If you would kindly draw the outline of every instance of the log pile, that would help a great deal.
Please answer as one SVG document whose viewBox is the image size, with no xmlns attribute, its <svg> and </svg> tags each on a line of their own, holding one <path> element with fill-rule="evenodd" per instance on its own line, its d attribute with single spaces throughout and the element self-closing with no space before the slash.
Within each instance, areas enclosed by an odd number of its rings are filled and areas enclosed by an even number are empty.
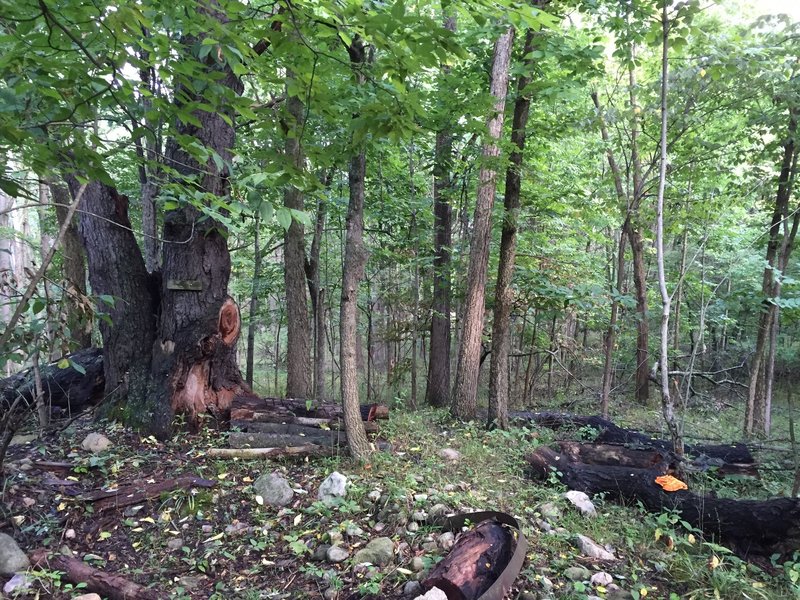
<svg viewBox="0 0 800 600">
<path fill-rule="evenodd" d="M 767 557 L 773 554 L 788 554 L 800 547 L 800 498 L 779 498 L 762 501 L 725 499 L 707 495 L 699 495 L 687 490 L 667 492 L 654 481 L 658 476 L 674 473 L 674 463 L 669 460 L 654 461 L 654 455 L 624 452 L 618 464 L 589 464 L 582 459 L 589 456 L 601 457 L 604 452 L 567 447 L 567 452 L 558 453 L 548 447 L 540 447 L 526 458 L 533 478 L 546 479 L 553 472 L 557 473 L 559 480 L 571 489 L 591 494 L 604 493 L 609 498 L 624 502 L 640 502 L 649 511 L 677 510 L 684 521 L 703 532 L 706 537 L 727 545 L 742 556 L 758 555 Z M 612 462 L 612 455 L 606 455 L 606 462 Z"/>
<path fill-rule="evenodd" d="M 233 449 L 248 450 L 244 454 L 220 452 L 220 456 L 235 455 L 248 456 L 271 456 L 290 455 L 315 456 L 329 455 L 331 450 L 346 449 L 347 441 L 344 425 L 342 408 L 339 404 L 282 398 L 260 398 L 250 395 L 236 396 L 231 404 L 229 446 Z M 376 434 L 379 429 L 376 419 L 388 419 L 388 407 L 376 404 L 361 405 L 362 422 L 368 434 Z"/>
</svg>

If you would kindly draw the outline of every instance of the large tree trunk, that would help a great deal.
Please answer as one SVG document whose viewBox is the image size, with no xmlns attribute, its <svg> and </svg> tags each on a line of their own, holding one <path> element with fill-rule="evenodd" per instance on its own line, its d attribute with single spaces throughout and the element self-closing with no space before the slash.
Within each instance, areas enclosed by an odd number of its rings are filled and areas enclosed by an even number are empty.
<svg viewBox="0 0 800 600">
<path fill-rule="evenodd" d="M 359 409 L 358 368 L 357 352 L 358 340 L 358 289 L 364 273 L 367 257 L 363 239 L 364 224 L 363 216 L 366 170 L 366 149 L 362 146 L 354 150 L 349 169 L 349 203 L 346 221 L 346 235 L 340 310 L 340 354 L 341 394 L 349 448 L 352 456 L 357 460 L 364 460 L 372 451 L 362 424 Z M 364 75 L 359 71 L 366 65 L 366 51 L 362 40 L 356 37 L 348 49 L 358 83 L 364 84 Z"/>
<path fill-rule="evenodd" d="M 148 429 L 161 436 L 169 434 L 174 413 L 185 413 L 191 429 L 199 427 L 199 413 L 207 409 L 224 413 L 235 394 L 243 392 L 245 385 L 236 363 L 235 345 L 239 332 L 238 308 L 226 294 L 231 265 L 225 225 L 203 214 L 194 206 L 185 204 L 165 215 L 163 255 L 162 309 L 157 338 L 153 346 L 150 398 L 154 399 L 157 408 L 148 418 Z M 224 198 L 229 194 L 229 172 L 235 135 L 232 110 L 225 103 L 225 94 L 240 94 L 244 86 L 227 65 L 220 67 L 212 52 L 205 60 L 208 71 L 220 75 L 217 83 L 225 92 L 216 98 L 202 97 L 178 75 L 175 93 L 176 103 L 183 105 L 193 102 L 217 103 L 210 112 L 198 109 L 192 113 L 199 124 L 179 122 L 175 128 L 181 138 L 191 138 L 223 160 L 218 164 L 210 157 L 201 165 L 175 136 L 168 141 L 165 164 L 176 173 L 177 182 L 212 196 Z M 213 21 L 224 22 L 226 17 L 211 3 L 197 10 Z M 183 36 L 181 43 L 186 53 L 202 42 L 202 36 Z"/>
<path fill-rule="evenodd" d="M 434 178 L 433 197 L 434 225 L 433 298 L 431 313 L 431 320 L 428 375 L 426 390 L 426 403 L 436 407 L 446 407 L 450 394 L 451 368 L 451 286 L 450 272 L 452 231 L 452 208 L 450 196 L 453 188 L 452 171 L 452 132 L 448 126 L 436 133 L 433 174 Z M 445 20 L 445 28 L 455 32 L 456 24 L 455 17 L 449 15 Z M 442 73 L 446 76 L 449 72 L 449 67 L 442 65 Z"/>
<path fill-rule="evenodd" d="M 109 400 L 109 407 L 116 410 L 131 424 L 145 426 L 158 401 L 145 393 L 150 366 L 150 357 L 156 333 L 156 315 L 158 311 L 158 291 L 153 288 L 128 218 L 128 200 L 114 189 L 98 182 L 88 184 L 81 200 L 82 215 L 79 225 L 79 232 L 85 248 L 92 292 L 99 298 L 98 309 L 109 317 L 100 321 L 100 330 L 103 340 L 103 353 L 105 380 L 105 393 Z M 73 195 L 77 193 L 80 186 L 74 176 L 67 176 Z"/>
<path fill-rule="evenodd" d="M 534 30 L 529 30 L 526 35 L 523 51 L 523 64 L 524 74 L 519 77 L 517 84 L 517 98 L 515 102 L 511 138 L 513 147 L 506 175 L 503 222 L 493 316 L 492 342 L 490 372 L 488 415 L 488 427 L 508 428 L 509 385 L 508 380 L 508 359 L 511 347 L 511 312 L 513 304 L 513 291 L 511 285 L 514 270 L 516 250 L 517 216 L 520 204 L 521 170 L 526 138 L 526 130 L 531 100 L 528 88 L 532 78 L 533 60 L 530 56 L 534 49 Z"/>
<path fill-rule="evenodd" d="M 456 418 L 471 419 L 476 416 L 481 347 L 484 318 L 484 303 L 491 233 L 491 216 L 496 190 L 496 171 L 493 162 L 500 153 L 498 143 L 501 137 L 509 75 L 510 60 L 515 30 L 510 26 L 498 39 L 495 45 L 492 69 L 491 94 L 496 100 L 487 124 L 487 137 L 483 149 L 483 161 L 479 175 L 479 181 L 473 226 L 466 291 L 462 321 L 463 325 L 458 355 L 458 359 L 451 411 Z"/>
<path fill-rule="evenodd" d="M 90 313 L 86 310 L 84 300 L 86 293 L 86 265 L 82 243 L 78 231 L 78 225 L 79 219 L 75 219 L 69 226 L 65 234 L 61 250 L 64 287 L 63 309 L 67 315 L 67 325 L 69 329 L 71 338 L 77 349 L 87 348 L 91 346 L 92 322 Z M 54 204 L 59 227 L 63 226 L 71 201 L 68 189 L 63 185 L 56 183 L 51 183 L 49 187 Z"/>
<path fill-rule="evenodd" d="M 287 321 L 287 378 L 286 395 L 295 398 L 308 398 L 311 394 L 310 333 L 308 310 L 305 265 L 304 226 L 293 218 L 284 235 L 284 276 L 286 295 Z M 297 96 L 291 95 L 287 98 L 287 115 L 285 148 L 286 160 L 300 173 L 303 169 L 304 161 L 300 137 L 303 129 L 304 109 L 302 101 Z M 284 206 L 289 209 L 301 211 L 304 209 L 304 195 L 296 186 L 289 186 L 284 193 Z M 291 81 L 294 76 L 290 71 L 286 78 Z"/>
</svg>

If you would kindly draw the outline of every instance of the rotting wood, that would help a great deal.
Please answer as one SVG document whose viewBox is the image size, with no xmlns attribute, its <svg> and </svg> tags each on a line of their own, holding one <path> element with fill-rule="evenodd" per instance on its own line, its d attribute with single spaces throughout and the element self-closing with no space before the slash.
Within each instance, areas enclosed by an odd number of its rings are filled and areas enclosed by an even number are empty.
<svg viewBox="0 0 800 600">
<path fill-rule="evenodd" d="M 494 583 L 503 571 L 511 558 L 515 542 L 510 529 L 494 520 L 486 520 L 470 531 L 462 534 L 448 555 L 434 567 L 422 584 L 424 589 L 429 590 L 433 587 L 441 589 L 447 596 L 448 600 L 476 600 Z"/>
<path fill-rule="evenodd" d="M 249 420 L 231 420 L 230 424 L 231 430 L 239 430 L 244 432 L 257 431 L 272 431 L 267 427 L 262 427 L 262 425 L 292 425 L 301 426 L 307 429 L 313 428 L 317 431 L 324 430 L 343 430 L 344 426 L 342 422 L 336 419 L 299 417 L 287 416 L 282 417 L 263 414 L 259 414 L 257 419 Z M 364 426 L 367 433 L 377 433 L 380 427 L 376 421 L 364 421 Z"/>
<path fill-rule="evenodd" d="M 212 448 L 207 451 L 207 456 L 218 458 L 240 458 L 247 459 L 266 458 L 289 457 L 324 457 L 348 454 L 348 450 L 346 446 L 338 447 L 330 446 L 308 445 L 303 446 L 264 448 Z"/>
<path fill-rule="evenodd" d="M 559 454 L 546 447 L 540 447 L 525 459 L 531 467 L 530 476 L 544 480 L 555 470 L 561 482 L 571 489 L 591 494 L 605 493 L 607 498 L 627 502 L 640 502 L 649 512 L 676 510 L 686 522 L 702 531 L 705 536 L 729 546 L 742 556 L 754 555 L 765 556 L 789 554 L 800 547 L 800 498 L 779 498 L 761 501 L 753 500 L 737 500 L 698 495 L 688 491 L 666 492 L 655 482 L 655 478 L 670 471 L 669 464 L 663 462 L 649 469 L 604 465 L 589 465 L 571 461 L 567 455 Z"/>
<path fill-rule="evenodd" d="M 318 430 L 317 434 L 307 435 L 284 433 L 260 432 L 249 432 L 245 433 L 237 432 L 230 433 L 228 439 L 228 445 L 232 448 L 284 447 L 301 446 L 309 444 L 324 446 L 336 446 L 346 444 L 347 440 L 344 432 Z"/>
<path fill-rule="evenodd" d="M 232 421 L 256 421 L 261 420 L 275 422 L 275 419 L 288 420 L 298 417 L 320 419 L 342 419 L 343 413 L 341 405 L 333 403 L 322 403 L 314 401 L 288 398 L 260 398 L 253 395 L 240 395 L 233 398 L 230 416 Z M 389 411 L 387 406 L 375 404 L 366 404 L 360 406 L 362 421 L 372 421 L 376 419 L 388 419 Z"/>
<path fill-rule="evenodd" d="M 84 495 L 78 499 L 93 503 L 96 512 L 114 508 L 124 507 L 142 502 L 157 497 L 162 493 L 191 487 L 212 488 L 217 484 L 213 481 L 190 475 L 184 475 L 170 480 L 153 483 L 139 483 L 112 490 L 102 490 Z"/>
<path fill-rule="evenodd" d="M 160 600 L 166 598 L 166 595 L 133 582 L 119 575 L 99 570 L 78 559 L 58 554 L 48 554 L 47 549 L 38 549 L 31 554 L 30 559 L 33 566 L 37 568 L 46 568 L 50 570 L 63 572 L 61 580 L 74 584 L 86 584 L 85 591 L 97 593 L 112 600 Z"/>
</svg>

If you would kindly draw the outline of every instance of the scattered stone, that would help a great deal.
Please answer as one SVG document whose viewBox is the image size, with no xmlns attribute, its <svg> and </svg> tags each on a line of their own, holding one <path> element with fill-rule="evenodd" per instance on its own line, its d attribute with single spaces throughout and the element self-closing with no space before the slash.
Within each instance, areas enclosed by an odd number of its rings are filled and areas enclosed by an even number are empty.
<svg viewBox="0 0 800 600">
<path fill-rule="evenodd" d="M 430 541 L 432 542 L 426 542 L 421 545 L 422 549 L 426 551 L 427 552 L 436 552 L 437 550 L 437 546 L 436 542 Z"/>
<path fill-rule="evenodd" d="M 535 522 L 536 526 L 541 530 L 547 532 L 551 531 L 553 528 L 551 524 L 546 521 L 542 519 L 536 519 Z"/>
<path fill-rule="evenodd" d="M 406 528 L 408 532 L 413 533 L 417 532 L 420 528 L 419 523 L 416 522 L 416 521 L 412 521 L 407 524 Z"/>
<path fill-rule="evenodd" d="M 214 529 L 212 525 L 208 524 L 202 524 L 201 529 L 202 533 L 207 534 L 208 534 L 212 533 Z"/>
<path fill-rule="evenodd" d="M 269 474 L 265 474 L 261 476 L 255 481 L 253 485 L 257 498 L 260 497 L 264 504 L 271 506 L 287 506 L 292 500 L 294 493 L 287 480 L 275 472 Z"/>
<path fill-rule="evenodd" d="M 17 573 L 3 586 L 3 592 L 9 595 L 16 592 L 21 592 L 30 589 L 32 585 L 32 580 L 22 573 Z"/>
<path fill-rule="evenodd" d="M 418 522 L 422 522 L 427 520 L 428 516 L 426 512 L 424 511 L 414 511 L 411 516 L 412 520 Z"/>
<path fill-rule="evenodd" d="M 450 532 L 445 532 L 440 535 L 438 539 L 438 544 L 440 548 L 444 551 L 449 551 L 453 546 L 455 542 L 455 537 L 454 533 Z"/>
<path fill-rule="evenodd" d="M 407 581 L 404 586 L 403 591 L 403 595 L 407 597 L 418 595 L 421 590 L 421 585 L 418 581 Z"/>
<path fill-rule="evenodd" d="M 461 454 L 456 450 L 449 448 L 444 448 L 439 451 L 438 455 L 442 458 L 449 461 L 453 462 L 457 462 L 461 459 Z"/>
<path fill-rule="evenodd" d="M 312 556 L 312 560 L 319 562 L 327 559 L 327 552 L 332 546 L 328 544 L 320 544 L 314 551 Z"/>
<path fill-rule="evenodd" d="M 578 547 L 585 556 L 596 559 L 603 560 L 616 560 L 615 555 L 604 548 L 587 536 L 578 534 L 576 537 L 576 542 Z"/>
<path fill-rule="evenodd" d="M 447 594 L 437 587 L 433 587 L 425 594 L 417 597 L 415 600 L 448 600 Z"/>
<path fill-rule="evenodd" d="M 29 443 L 38 439 L 38 434 L 20 434 L 13 436 L 9 444 L 11 446 L 24 445 Z"/>
<path fill-rule="evenodd" d="M 345 532 L 347 536 L 352 537 L 361 537 L 364 533 L 363 529 L 352 523 L 347 525 Z"/>
<path fill-rule="evenodd" d="M 596 510 L 588 495 L 583 492 L 571 490 L 565 493 L 564 497 L 572 503 L 584 516 L 591 517 L 596 517 Z"/>
<path fill-rule="evenodd" d="M 176 550 L 180 549 L 183 545 L 183 539 L 179 537 L 170 539 L 167 543 L 167 548 L 171 550 Z"/>
<path fill-rule="evenodd" d="M 323 592 L 323 598 L 326 600 L 334 600 L 337 598 L 338 594 L 338 590 L 334 587 L 330 587 Z"/>
<path fill-rule="evenodd" d="M 419 572 L 424 570 L 425 566 L 422 557 L 417 556 L 412 559 L 411 564 L 411 570 L 415 572 Z"/>
<path fill-rule="evenodd" d="M 348 481 L 346 477 L 337 471 L 334 471 L 326 478 L 320 486 L 318 493 L 318 498 L 324 502 L 328 503 L 333 501 L 335 498 L 344 497 L 346 494 L 346 488 Z"/>
<path fill-rule="evenodd" d="M 434 519 L 446 516 L 449 511 L 448 507 L 444 504 L 438 503 L 430 508 L 429 513 L 430 517 Z"/>
<path fill-rule="evenodd" d="M 229 535 L 241 535 L 245 534 L 249 532 L 251 528 L 247 523 L 243 522 L 237 520 L 230 524 L 225 527 L 225 533 Z"/>
<path fill-rule="evenodd" d="M 19 547 L 12 537 L 4 533 L 0 533 L 0 575 L 12 575 L 19 571 L 24 571 L 30 564 L 28 557 Z"/>
<path fill-rule="evenodd" d="M 89 593 L 78 596 L 74 596 L 73 600 L 102 600 L 101 596 L 96 593 Z"/>
<path fill-rule="evenodd" d="M 76 531 L 72 528 L 70 528 L 65 531 L 64 537 L 67 539 L 75 539 L 76 535 Z"/>
<path fill-rule="evenodd" d="M 541 587 L 542 587 L 544 591 L 548 592 L 552 590 L 554 586 L 553 582 L 547 577 L 546 576 L 542 576 L 540 581 Z"/>
<path fill-rule="evenodd" d="M 378 522 L 373 526 L 373 530 L 378 533 L 384 530 L 386 526 L 386 524 L 382 522 Z"/>
<path fill-rule="evenodd" d="M 607 586 L 613 582 L 613 577 L 609 574 L 605 572 L 601 571 L 596 573 L 591 577 L 590 581 L 592 585 L 599 586 Z"/>
<path fill-rule="evenodd" d="M 96 432 L 92 432 L 85 437 L 81 444 L 82 448 L 93 453 L 99 453 L 104 451 L 111 447 L 112 443 L 105 435 Z"/>
<path fill-rule="evenodd" d="M 633 598 L 633 594 L 630 592 L 621 588 L 615 584 L 611 584 L 607 587 L 606 600 L 630 600 Z"/>
<path fill-rule="evenodd" d="M 387 537 L 380 537 L 370 541 L 363 549 L 357 552 L 354 558 L 354 562 L 358 564 L 367 562 L 379 566 L 383 566 L 392 561 L 394 550 L 394 545 L 391 539 Z"/>
<path fill-rule="evenodd" d="M 367 496 L 369 500 L 373 502 L 377 502 L 380 500 L 381 496 L 381 492 L 378 490 L 373 490 Z"/>
<path fill-rule="evenodd" d="M 201 586 L 203 581 L 204 577 L 200 576 L 185 575 L 185 576 L 180 577 L 178 581 L 180 585 L 188 591 L 192 591 L 196 589 Z"/>
<path fill-rule="evenodd" d="M 428 494 L 419 493 L 421 494 L 415 494 L 413 497 L 414 501 L 422 503 L 422 502 L 426 502 L 428 498 Z"/>
<path fill-rule="evenodd" d="M 590 570 L 585 567 L 581 566 L 574 566 L 567 568 L 564 572 L 564 576 L 568 579 L 575 581 L 582 581 L 589 580 L 592 574 Z"/>
<path fill-rule="evenodd" d="M 22 498 L 22 503 L 26 508 L 30 508 L 32 506 L 36 504 L 36 500 L 32 498 L 26 496 Z"/>
<path fill-rule="evenodd" d="M 342 532 L 337 529 L 333 529 L 328 532 L 328 537 L 331 544 L 334 545 L 338 544 L 342 542 L 344 538 Z"/>
<path fill-rule="evenodd" d="M 544 519 L 551 520 L 556 520 L 560 518 L 562 513 L 560 509 L 553 503 L 544 503 L 537 508 L 537 510 L 541 515 Z"/>
<path fill-rule="evenodd" d="M 326 557 L 329 562 L 336 563 L 340 563 L 345 561 L 349 556 L 349 552 L 344 548 L 340 546 L 334 545 L 327 549 Z"/>
<path fill-rule="evenodd" d="M 447 493 L 452 492 L 456 490 L 456 485 L 451 483 L 448 483 L 443 487 L 443 491 Z"/>
</svg>

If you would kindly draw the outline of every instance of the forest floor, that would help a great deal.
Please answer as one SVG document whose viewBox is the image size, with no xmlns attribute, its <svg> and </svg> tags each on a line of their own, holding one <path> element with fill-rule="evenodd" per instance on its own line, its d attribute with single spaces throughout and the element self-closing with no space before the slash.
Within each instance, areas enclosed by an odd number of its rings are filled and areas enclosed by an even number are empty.
<svg viewBox="0 0 800 600">
<path fill-rule="evenodd" d="M 357 467 L 346 457 L 305 460 L 260 460 L 218 459 L 207 456 L 207 448 L 225 446 L 225 434 L 211 430 L 199 436 L 180 435 L 165 444 L 114 425 L 77 421 L 57 437 L 11 446 L 5 467 L 0 530 L 10 534 L 28 554 L 41 546 L 73 555 L 96 568 L 120 574 L 174 598 L 265 599 L 292 598 L 400 598 L 415 587 L 414 581 L 444 553 L 435 528 L 416 524 L 414 515 L 444 504 L 451 511 L 499 510 L 518 517 L 529 541 L 528 558 L 509 598 L 531 599 L 642 598 L 800 598 L 800 556 L 784 564 L 752 564 L 684 528 L 675 514 L 650 515 L 637 506 L 620 506 L 596 497 L 597 518 L 584 518 L 563 496 L 565 488 L 556 482 L 533 482 L 525 476 L 524 454 L 554 439 L 553 431 L 533 428 L 486 432 L 477 424 L 455 425 L 444 412 L 428 410 L 412 412 L 393 407 L 390 421 L 382 426 L 381 437 L 391 442 L 391 450 L 377 453 L 369 463 Z M 96 510 L 80 496 L 136 482 L 165 483 L 184 473 L 213 481 L 212 489 L 177 489 L 131 507 Z M 695 490 L 739 497 L 764 497 L 787 494 L 792 475 L 779 460 L 759 481 L 705 478 L 690 483 Z M 31 588 L 12 597 L 72 598 L 86 592 L 62 581 L 58 572 L 40 568 L 27 572 Z M 262 505 L 256 499 L 252 484 L 261 475 L 278 471 L 296 492 L 291 503 L 283 509 Z M 378 536 L 389 536 L 394 543 L 394 558 L 389 566 L 365 568 L 354 565 L 353 554 Z M 347 496 L 327 506 L 316 498 L 320 483 L 334 470 L 347 476 L 349 483 Z M 707 414 L 697 413 L 687 425 L 687 432 L 708 436 L 722 434 L 699 428 L 724 427 L 725 416 L 713 406 Z M 573 540 L 580 533 L 614 550 L 615 561 L 601 561 L 583 556 Z M 89 432 L 101 432 L 113 442 L 110 448 L 98 454 L 83 450 L 80 443 Z M 633 427 L 661 422 L 655 409 L 642 411 L 620 424 Z M 344 562 L 333 563 L 319 550 L 333 540 L 348 553 Z M 37 467 L 38 461 L 68 463 L 57 469 Z M 589 431 L 558 432 L 559 438 L 577 438 Z M 441 455 L 443 447 L 458 451 L 458 461 Z M 604 577 L 589 579 L 599 571 L 612 576 L 613 584 L 603 583 Z M 552 525 L 550 532 L 541 529 L 543 519 Z"/>
</svg>

